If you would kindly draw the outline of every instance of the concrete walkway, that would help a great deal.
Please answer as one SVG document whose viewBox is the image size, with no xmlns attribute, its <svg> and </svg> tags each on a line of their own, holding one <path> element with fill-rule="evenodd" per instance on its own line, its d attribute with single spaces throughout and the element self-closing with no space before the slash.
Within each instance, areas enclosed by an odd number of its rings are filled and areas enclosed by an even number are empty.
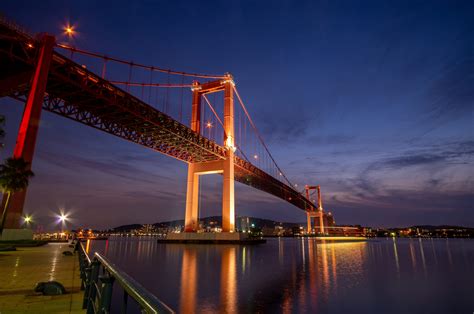
<svg viewBox="0 0 474 314">
<path fill-rule="evenodd" d="M 67 243 L 50 244 L 44 246 L 29 248 L 17 248 L 18 251 L 6 252 L 0 252 L 0 313 L 84 313 L 85 311 L 81 309 L 83 294 L 80 290 L 80 278 L 78 258 L 77 255 L 71 256 L 63 256 L 62 252 L 67 250 L 72 252 L 72 248 L 69 248 Z M 36 282 L 54 280 L 63 284 L 68 294 L 57 296 L 45 296 L 39 295 L 34 292 L 34 287 Z"/>
</svg>

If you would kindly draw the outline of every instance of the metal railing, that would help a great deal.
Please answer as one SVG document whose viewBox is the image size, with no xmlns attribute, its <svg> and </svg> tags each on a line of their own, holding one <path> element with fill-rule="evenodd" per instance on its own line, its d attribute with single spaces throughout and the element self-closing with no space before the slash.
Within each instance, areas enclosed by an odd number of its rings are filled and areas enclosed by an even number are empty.
<svg viewBox="0 0 474 314">
<path fill-rule="evenodd" d="M 148 291 L 139 283 L 108 260 L 103 256 L 96 252 L 91 260 L 84 248 L 82 243 L 78 242 L 76 249 L 78 252 L 80 269 L 81 285 L 81 289 L 84 290 L 83 308 L 87 309 L 87 313 L 110 313 L 112 302 L 112 290 L 115 281 L 123 288 L 123 297 L 121 301 L 121 313 L 127 313 L 128 300 L 130 296 L 141 308 L 142 313 L 174 313 L 174 311 Z"/>
</svg>

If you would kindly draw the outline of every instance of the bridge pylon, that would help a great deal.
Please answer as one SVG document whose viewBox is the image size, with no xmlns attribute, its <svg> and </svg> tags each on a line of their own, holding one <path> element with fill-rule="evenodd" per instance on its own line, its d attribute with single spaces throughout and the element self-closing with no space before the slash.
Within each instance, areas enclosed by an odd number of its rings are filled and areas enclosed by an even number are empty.
<svg viewBox="0 0 474 314">
<path fill-rule="evenodd" d="M 224 135 L 224 145 L 226 149 L 226 154 L 224 159 L 208 162 L 188 162 L 188 168 L 187 189 L 186 202 L 185 225 L 185 232 L 197 232 L 199 225 L 199 178 L 201 175 L 221 173 L 223 177 L 222 210 L 222 232 L 235 232 L 235 204 L 234 171 L 235 134 L 234 125 L 234 107 L 233 88 L 234 82 L 230 74 L 224 79 L 200 84 L 197 82 L 193 82 L 193 87 L 191 129 L 196 132 L 200 133 L 202 120 L 200 115 L 201 111 L 201 95 L 222 91 L 224 92 L 224 117 L 223 121 Z"/>
<path fill-rule="evenodd" d="M 316 189 L 318 194 L 318 203 L 317 208 L 312 207 L 312 208 L 307 209 L 307 230 L 308 234 L 311 233 L 312 227 L 311 222 L 311 218 L 315 219 L 319 219 L 319 231 L 321 234 L 325 234 L 324 221 L 324 214 L 322 204 L 321 192 L 320 185 L 313 186 L 305 185 L 306 197 L 309 201 L 310 199 L 310 192 L 308 191 Z M 316 224 L 316 220 L 314 223 Z"/>
<path fill-rule="evenodd" d="M 35 68 L 31 80 L 31 86 L 29 91 L 20 125 L 14 150 L 13 158 L 23 158 L 31 166 L 33 159 L 43 102 L 47 84 L 50 65 L 52 58 L 55 41 L 54 36 L 42 34 L 39 41 L 41 45 L 38 50 L 38 55 Z M 12 193 L 8 202 L 2 223 L 3 224 L 2 239 L 15 238 L 14 231 L 19 229 L 21 225 L 21 218 L 26 195 L 26 189 L 21 191 Z M 8 196 L 4 194 L 2 202 L 2 209 L 5 208 L 5 204 Z"/>
</svg>

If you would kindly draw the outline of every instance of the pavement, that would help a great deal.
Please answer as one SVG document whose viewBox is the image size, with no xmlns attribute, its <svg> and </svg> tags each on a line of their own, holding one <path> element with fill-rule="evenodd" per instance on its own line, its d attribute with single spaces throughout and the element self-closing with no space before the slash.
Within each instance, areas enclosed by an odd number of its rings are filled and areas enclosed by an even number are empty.
<svg viewBox="0 0 474 314">
<path fill-rule="evenodd" d="M 81 280 L 77 253 L 72 256 L 63 256 L 62 251 L 73 251 L 66 243 L 50 243 L 40 247 L 19 247 L 16 251 L 0 252 L 0 314 L 13 313 L 86 313 L 82 308 L 83 293 L 80 289 Z M 34 292 L 36 282 L 58 280 L 65 287 L 67 294 L 54 296 L 44 296 Z"/>
</svg>

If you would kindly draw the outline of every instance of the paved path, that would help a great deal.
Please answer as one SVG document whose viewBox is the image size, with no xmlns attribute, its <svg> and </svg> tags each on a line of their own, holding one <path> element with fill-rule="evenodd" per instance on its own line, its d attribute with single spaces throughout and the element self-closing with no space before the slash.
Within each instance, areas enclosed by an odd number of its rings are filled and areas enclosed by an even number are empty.
<svg viewBox="0 0 474 314">
<path fill-rule="evenodd" d="M 69 247 L 67 243 L 50 244 L 44 246 L 29 248 L 17 248 L 18 251 L 6 252 L 0 252 L 0 314 L 11 313 L 85 313 L 82 309 L 82 300 L 83 294 L 80 290 L 80 282 L 78 259 L 77 255 L 71 256 L 63 256 L 62 252 L 67 250 L 72 251 Z M 48 281 L 55 280 L 63 284 L 68 294 L 57 296 L 44 296 L 36 294 L 33 290 L 36 283 L 40 281 Z"/>
</svg>

